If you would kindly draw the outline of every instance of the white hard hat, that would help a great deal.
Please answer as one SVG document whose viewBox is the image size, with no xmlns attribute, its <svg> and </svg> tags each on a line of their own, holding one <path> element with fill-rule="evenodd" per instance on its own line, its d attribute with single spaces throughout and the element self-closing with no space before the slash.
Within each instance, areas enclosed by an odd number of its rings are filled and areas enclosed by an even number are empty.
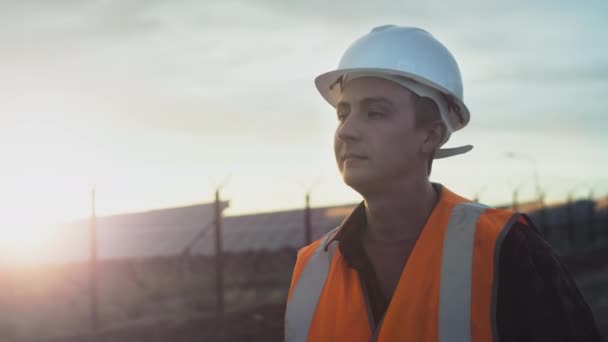
<svg viewBox="0 0 608 342">
<path fill-rule="evenodd" d="M 369 33 L 355 41 L 345 52 L 336 70 L 322 74 L 315 79 L 316 86 L 320 93 L 332 106 L 336 107 L 342 89 L 349 81 L 361 77 L 380 77 L 397 83 L 407 88 L 420 96 L 431 97 L 438 105 L 442 119 L 447 126 L 447 133 L 442 145 L 449 139 L 451 133 L 466 126 L 470 118 L 470 113 L 463 101 L 463 86 L 460 71 L 456 62 L 449 50 L 429 33 L 419 28 L 386 25 L 375 28 Z M 447 157 L 468 152 L 472 149 L 471 144 L 454 148 L 438 149 L 434 155 L 435 159 Z"/>
</svg>

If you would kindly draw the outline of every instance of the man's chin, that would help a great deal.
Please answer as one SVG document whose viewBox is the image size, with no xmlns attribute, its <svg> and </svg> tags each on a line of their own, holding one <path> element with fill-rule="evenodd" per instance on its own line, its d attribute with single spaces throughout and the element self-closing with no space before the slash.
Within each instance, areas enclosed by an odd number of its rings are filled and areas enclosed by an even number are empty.
<svg viewBox="0 0 608 342">
<path fill-rule="evenodd" d="M 368 174 L 361 172 L 345 172 L 342 176 L 344 183 L 350 187 L 354 190 L 360 193 L 365 189 L 373 185 L 375 179 Z"/>
</svg>

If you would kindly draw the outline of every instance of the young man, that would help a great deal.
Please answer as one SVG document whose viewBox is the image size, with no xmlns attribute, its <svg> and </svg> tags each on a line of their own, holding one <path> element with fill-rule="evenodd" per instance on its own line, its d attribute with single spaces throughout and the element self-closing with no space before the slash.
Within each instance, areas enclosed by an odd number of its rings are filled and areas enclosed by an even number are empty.
<svg viewBox="0 0 608 342">
<path fill-rule="evenodd" d="M 599 341 L 600 337 L 589 309 L 568 273 L 526 216 L 474 203 L 429 180 L 433 159 L 466 153 L 473 147 L 441 148 L 453 132 L 467 126 L 469 112 L 463 101 L 462 81 L 457 64 L 449 51 L 430 34 L 417 28 L 381 26 L 357 40 L 346 51 L 337 70 L 323 74 L 315 80 L 321 94 L 336 110 L 339 122 L 335 136 L 335 156 L 345 183 L 361 194 L 364 200 L 338 228 L 299 251 L 288 300 L 285 325 L 287 341 L 532 341 Z"/>
</svg>

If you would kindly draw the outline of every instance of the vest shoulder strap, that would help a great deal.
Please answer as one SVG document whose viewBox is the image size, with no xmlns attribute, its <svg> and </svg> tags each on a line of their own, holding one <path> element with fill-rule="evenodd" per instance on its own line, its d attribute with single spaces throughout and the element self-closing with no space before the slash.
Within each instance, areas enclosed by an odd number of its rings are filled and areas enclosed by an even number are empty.
<svg viewBox="0 0 608 342">
<path fill-rule="evenodd" d="M 337 244 L 337 241 L 327 244 L 338 228 L 335 228 L 324 236 L 307 263 L 304 268 L 296 283 L 291 297 L 287 304 L 285 319 L 285 341 L 290 342 L 306 342 L 316 307 L 325 283 Z"/>
</svg>

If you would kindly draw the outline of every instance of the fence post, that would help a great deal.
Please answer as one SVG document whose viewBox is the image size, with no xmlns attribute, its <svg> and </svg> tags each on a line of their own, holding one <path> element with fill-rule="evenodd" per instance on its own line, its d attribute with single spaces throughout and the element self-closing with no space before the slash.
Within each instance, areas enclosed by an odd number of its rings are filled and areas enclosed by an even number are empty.
<svg viewBox="0 0 608 342">
<path fill-rule="evenodd" d="M 575 226 L 573 214 L 573 195 L 571 191 L 568 195 L 566 207 L 567 221 L 566 219 L 568 233 L 568 237 L 569 249 L 573 249 L 575 244 Z"/>
<path fill-rule="evenodd" d="M 594 228 L 595 211 L 596 203 L 594 200 L 593 195 L 593 189 L 591 189 L 589 193 L 588 198 L 589 205 L 587 219 L 587 238 L 590 243 L 594 242 L 596 236 Z"/>
<path fill-rule="evenodd" d="M 519 188 L 518 190 L 517 188 L 513 190 L 512 195 L 512 210 L 514 211 L 518 211 L 519 208 L 518 203 L 518 194 Z"/>
<path fill-rule="evenodd" d="M 310 197 L 310 193 L 306 193 L 305 202 L 305 231 L 306 245 L 308 245 L 312 243 L 312 233 L 311 218 Z"/>
<path fill-rule="evenodd" d="M 215 194 L 215 246 L 216 278 L 216 313 L 218 318 L 222 319 L 224 313 L 224 309 L 223 266 L 222 239 L 221 231 L 222 211 L 220 199 L 219 189 L 216 189 Z"/>
<path fill-rule="evenodd" d="M 97 265 L 97 224 L 96 219 L 95 196 L 95 189 L 92 189 L 91 196 L 91 215 L 89 236 L 90 238 L 89 272 L 90 280 L 89 278 L 90 292 L 90 322 L 92 331 L 96 331 L 98 327 L 98 310 Z"/>
<path fill-rule="evenodd" d="M 546 222 L 545 201 L 545 194 L 544 192 L 540 194 L 539 199 L 540 203 L 539 214 L 539 229 L 546 240 L 549 241 L 550 237 L 550 231 L 549 227 Z"/>
</svg>

